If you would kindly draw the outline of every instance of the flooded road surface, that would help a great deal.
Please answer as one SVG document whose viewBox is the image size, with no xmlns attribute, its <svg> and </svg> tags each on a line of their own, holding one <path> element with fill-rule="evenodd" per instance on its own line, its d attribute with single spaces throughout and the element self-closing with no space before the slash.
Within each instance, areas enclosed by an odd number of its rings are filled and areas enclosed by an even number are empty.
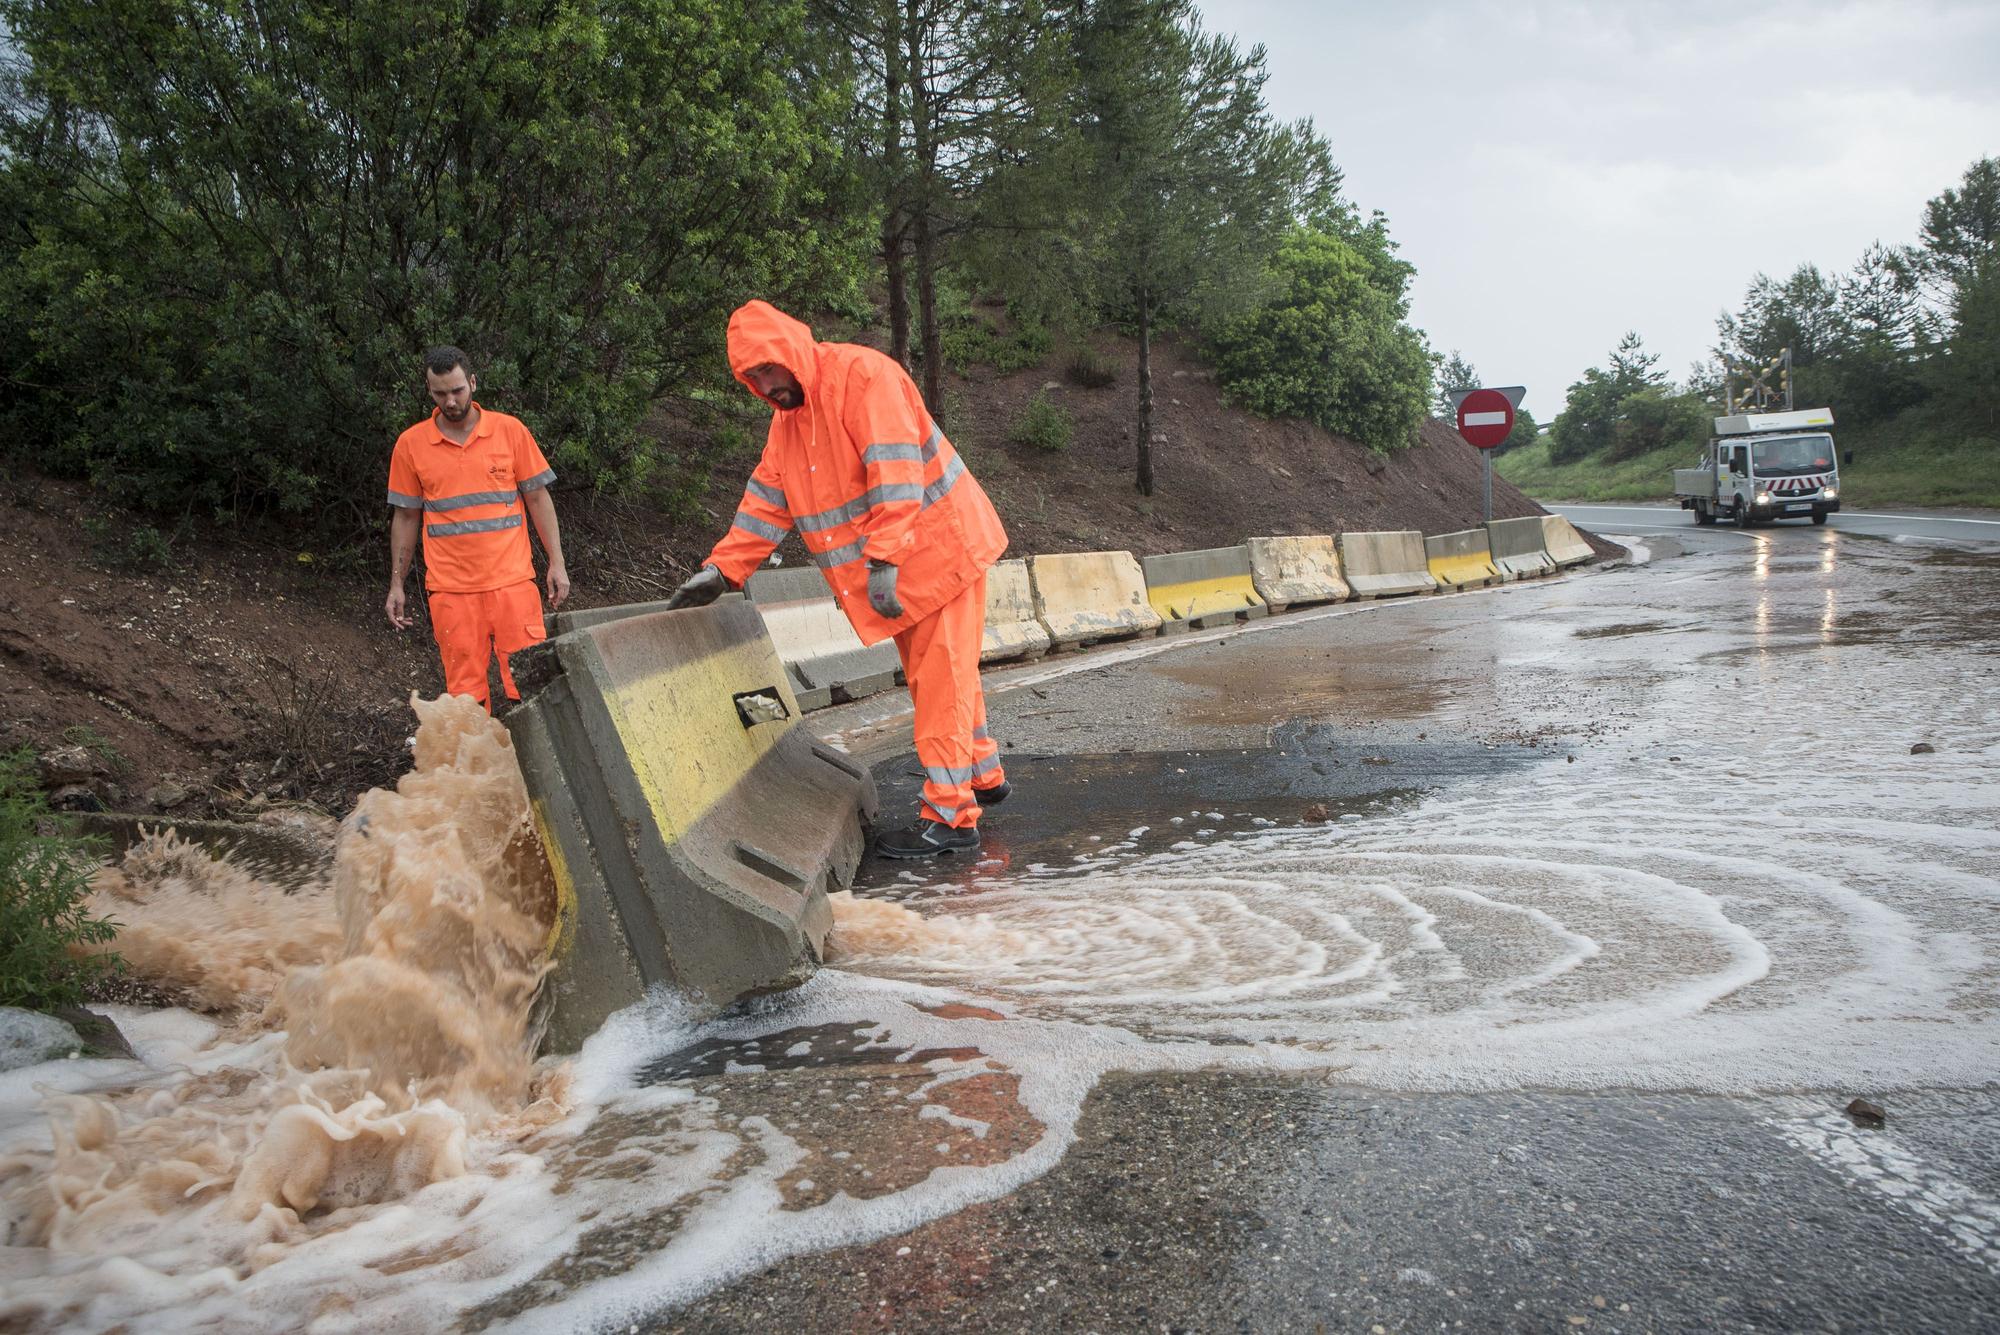
<svg viewBox="0 0 2000 1335">
<path fill-rule="evenodd" d="M 696 1027 L 666 1004 L 616 1017 L 565 1076 L 569 1118 L 480 1155 L 481 1173 L 433 1185 L 261 1270 L 192 1288 L 175 1313 L 225 1329 L 1107 1329 L 1980 1329 L 2000 1307 L 2000 1016 L 2000 547 L 1782 529 L 1672 540 L 1650 564 L 1473 594 L 1294 613 L 1247 629 L 1053 659 L 994 675 L 988 698 L 1016 795 L 987 814 L 979 858 L 934 866 L 871 863 L 837 913 L 832 966 L 802 990 Z M 920 782 L 879 700 L 815 717 L 876 764 L 885 812 L 900 819 Z M 1888 1110 L 1880 1128 L 1842 1114 L 1858 1095 Z"/>
</svg>

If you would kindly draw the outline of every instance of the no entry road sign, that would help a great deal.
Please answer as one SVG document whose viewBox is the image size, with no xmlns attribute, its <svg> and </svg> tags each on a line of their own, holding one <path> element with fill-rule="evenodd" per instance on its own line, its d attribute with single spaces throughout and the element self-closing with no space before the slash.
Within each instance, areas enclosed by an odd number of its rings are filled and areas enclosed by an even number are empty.
<svg viewBox="0 0 2000 1335">
<path fill-rule="evenodd" d="M 1515 421 L 1514 405 L 1507 394 L 1497 389 L 1479 389 L 1466 394 L 1457 404 L 1457 429 L 1467 442 L 1481 449 L 1491 449 L 1503 443 L 1511 432 Z"/>
</svg>

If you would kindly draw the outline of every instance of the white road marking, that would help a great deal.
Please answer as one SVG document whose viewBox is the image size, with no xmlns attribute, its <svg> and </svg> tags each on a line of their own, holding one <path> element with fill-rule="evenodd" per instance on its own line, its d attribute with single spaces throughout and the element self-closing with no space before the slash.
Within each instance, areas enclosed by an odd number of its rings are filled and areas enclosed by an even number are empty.
<svg viewBox="0 0 2000 1335">
<path fill-rule="evenodd" d="M 1950 1174 L 1924 1162 L 1886 1130 L 1862 1131 L 1837 1112 L 1814 1117 L 1771 1122 L 1782 1136 L 1821 1163 L 1854 1183 L 1876 1191 L 1935 1227 L 1955 1249 L 2000 1274 L 2000 1204 Z"/>
</svg>

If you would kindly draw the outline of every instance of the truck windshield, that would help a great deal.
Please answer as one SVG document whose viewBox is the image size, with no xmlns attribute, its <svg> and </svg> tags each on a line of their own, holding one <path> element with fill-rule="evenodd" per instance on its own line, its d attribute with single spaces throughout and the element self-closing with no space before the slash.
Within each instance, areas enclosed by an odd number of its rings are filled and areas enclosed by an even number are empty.
<svg viewBox="0 0 2000 1335">
<path fill-rule="evenodd" d="M 1755 442 L 1753 446 L 1753 471 L 1760 476 L 1790 476 L 1827 471 L 1834 465 L 1833 443 L 1829 435 L 1807 435 L 1772 439 Z"/>
</svg>

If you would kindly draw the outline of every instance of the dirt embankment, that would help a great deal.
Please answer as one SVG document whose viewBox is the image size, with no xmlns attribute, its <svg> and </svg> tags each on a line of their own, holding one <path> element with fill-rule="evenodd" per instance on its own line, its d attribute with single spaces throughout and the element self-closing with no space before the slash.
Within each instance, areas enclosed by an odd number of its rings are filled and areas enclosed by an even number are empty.
<svg viewBox="0 0 2000 1335">
<path fill-rule="evenodd" d="M 16 477 L 0 502 L 0 751 L 23 746 L 64 757 L 46 775 L 69 803 L 192 818 L 309 802 L 339 815 L 364 788 L 390 781 L 406 767 L 410 691 L 435 695 L 443 681 L 426 624 L 398 635 L 383 620 L 380 566 L 299 552 L 276 534 L 220 530 L 182 540 L 162 567 L 135 570 L 114 535 L 137 520 L 107 512 L 83 485 Z M 1407 527 L 1437 533 L 1476 525 L 1480 508 L 1480 458 L 1444 424 L 1429 422 L 1418 445 L 1386 458 L 1304 423 L 1266 421 L 1224 405 L 1207 368 L 1171 339 L 1155 347 L 1157 495 L 1142 498 L 1133 487 L 1136 352 L 1132 341 L 1105 337 L 1098 352 L 1120 374 L 1108 387 L 1081 389 L 1053 368 L 951 379 L 944 425 L 997 505 L 1014 543 L 1010 554 L 1105 549 L 1153 553 L 1235 544 L 1248 536 Z M 726 527 L 754 452 L 719 468 L 695 520 L 675 522 L 641 507 L 556 492 L 578 607 L 662 597 Z M 1075 431 L 1067 449 L 1048 452 L 1010 441 L 1010 426 L 1038 392 L 1070 411 Z M 1496 476 L 1493 509 L 1498 518 L 1540 513 L 1533 502 Z M 793 538 L 785 559 L 803 559 Z"/>
</svg>

